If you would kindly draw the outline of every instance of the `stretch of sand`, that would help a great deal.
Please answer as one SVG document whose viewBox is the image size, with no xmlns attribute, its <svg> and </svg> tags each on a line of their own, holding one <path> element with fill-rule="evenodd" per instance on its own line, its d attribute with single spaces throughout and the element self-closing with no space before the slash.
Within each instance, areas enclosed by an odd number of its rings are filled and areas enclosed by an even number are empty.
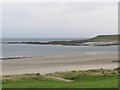
<svg viewBox="0 0 120 90">
<path fill-rule="evenodd" d="M 83 55 L 79 54 L 57 55 L 40 57 L 24 58 L 26 59 L 3 60 L 2 63 L 2 75 L 9 75 L 16 74 L 33 73 L 38 73 L 42 74 L 53 73 L 57 71 L 57 72 L 62 71 L 80 70 L 97 69 L 103 68 L 104 69 L 111 69 L 116 68 L 118 67 L 118 63 L 117 62 L 113 62 L 113 61 L 117 61 L 118 59 L 118 58 L 117 54 L 103 53 L 92 53 L 94 54 L 89 54 Z"/>
</svg>

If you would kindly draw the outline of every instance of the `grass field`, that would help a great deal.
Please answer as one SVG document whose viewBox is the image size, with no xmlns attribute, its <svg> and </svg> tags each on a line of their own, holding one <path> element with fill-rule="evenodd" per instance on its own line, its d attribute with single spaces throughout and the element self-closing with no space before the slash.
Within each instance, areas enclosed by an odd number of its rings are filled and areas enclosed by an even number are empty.
<svg viewBox="0 0 120 90">
<path fill-rule="evenodd" d="M 95 37 L 90 39 L 92 41 L 115 41 L 119 39 L 120 35 L 120 34 L 116 35 L 99 35 Z"/>
<path fill-rule="evenodd" d="M 58 72 L 45 75 L 40 75 L 39 73 L 35 74 L 31 74 L 15 75 L 3 76 L 3 88 L 117 88 L 118 86 L 118 76 L 115 70 L 90 70 L 86 71 L 74 71 L 62 72 Z"/>
</svg>

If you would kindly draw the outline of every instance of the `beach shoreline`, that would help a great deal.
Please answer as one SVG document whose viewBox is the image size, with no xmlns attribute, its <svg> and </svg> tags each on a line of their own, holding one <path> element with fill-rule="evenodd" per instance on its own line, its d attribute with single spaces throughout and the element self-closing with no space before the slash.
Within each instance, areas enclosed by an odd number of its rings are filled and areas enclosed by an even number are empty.
<svg viewBox="0 0 120 90">
<path fill-rule="evenodd" d="M 107 69 L 113 69 L 118 67 L 118 62 L 112 62 L 118 60 L 118 58 L 117 54 L 107 53 L 95 53 L 93 54 L 89 54 L 85 55 L 75 54 L 69 55 L 71 54 L 61 55 L 57 55 L 38 57 L 26 58 L 18 59 L 4 60 L 0 61 L 2 62 L 2 75 L 6 75 L 23 74 L 27 74 L 36 73 L 45 74 L 57 72 L 64 71 L 82 70 L 97 69 L 102 69 L 100 68 Z"/>
</svg>

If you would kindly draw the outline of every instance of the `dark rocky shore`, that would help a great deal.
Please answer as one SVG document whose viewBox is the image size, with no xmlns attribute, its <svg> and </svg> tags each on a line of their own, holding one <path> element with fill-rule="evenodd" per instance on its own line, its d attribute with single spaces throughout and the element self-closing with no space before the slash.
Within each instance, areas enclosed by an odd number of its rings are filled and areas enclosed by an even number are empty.
<svg viewBox="0 0 120 90">
<path fill-rule="evenodd" d="M 1 57 L 0 60 L 5 60 L 16 59 L 20 59 L 29 58 L 33 58 L 31 57 L 23 57 L 25 56 L 21 57 L 23 56 L 19 57 L 21 56 L 17 56 L 15 57 Z"/>
</svg>

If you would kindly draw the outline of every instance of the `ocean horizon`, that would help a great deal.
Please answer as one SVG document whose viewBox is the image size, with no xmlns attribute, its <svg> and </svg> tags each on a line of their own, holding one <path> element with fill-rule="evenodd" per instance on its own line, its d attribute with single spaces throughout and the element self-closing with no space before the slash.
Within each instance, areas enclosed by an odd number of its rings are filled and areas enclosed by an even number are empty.
<svg viewBox="0 0 120 90">
<path fill-rule="evenodd" d="M 7 42 L 14 41 L 12 42 L 17 41 L 19 42 L 24 41 L 36 41 L 43 42 L 56 41 L 65 41 L 78 40 L 83 40 L 88 38 L 2 38 L 2 40 L 1 38 L 2 42 Z"/>
</svg>

